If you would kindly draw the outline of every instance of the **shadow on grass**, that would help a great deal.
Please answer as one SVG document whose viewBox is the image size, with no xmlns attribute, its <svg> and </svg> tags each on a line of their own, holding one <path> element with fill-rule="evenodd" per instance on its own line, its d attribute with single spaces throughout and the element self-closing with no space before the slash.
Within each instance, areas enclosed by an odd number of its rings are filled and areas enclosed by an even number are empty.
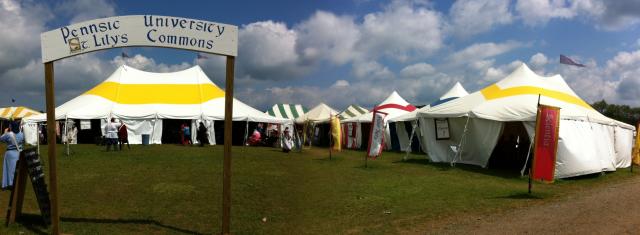
<svg viewBox="0 0 640 235">
<path fill-rule="evenodd" d="M 494 199 L 544 199 L 544 197 L 524 192 L 522 193 L 517 193 L 505 196 L 502 196 L 494 197 Z"/>
<path fill-rule="evenodd" d="M 43 220 L 42 216 L 38 214 L 28 214 L 24 213 L 20 215 L 21 216 L 17 219 L 17 223 L 21 224 L 26 229 L 30 232 L 34 234 L 43 234 L 41 235 L 49 234 L 48 227 L 45 226 Z"/>
<path fill-rule="evenodd" d="M 480 174 L 499 177 L 504 178 L 520 178 L 519 171 L 511 169 L 493 169 L 483 168 L 479 166 L 457 163 L 454 167 L 449 163 L 436 163 L 432 162 L 428 159 L 408 159 L 406 160 L 401 160 L 392 162 L 395 164 L 399 163 L 402 164 L 415 164 L 429 166 L 433 167 L 440 171 L 447 171 L 452 170 L 457 168 L 462 170 Z"/>
<path fill-rule="evenodd" d="M 187 234 L 198 234 L 196 235 L 204 234 L 198 232 L 169 225 L 164 224 L 155 220 L 145 219 L 108 219 L 86 218 L 77 218 L 61 217 L 60 220 L 64 222 L 81 223 L 88 223 L 111 224 L 133 224 L 148 225 L 152 225 L 177 232 Z"/>
</svg>

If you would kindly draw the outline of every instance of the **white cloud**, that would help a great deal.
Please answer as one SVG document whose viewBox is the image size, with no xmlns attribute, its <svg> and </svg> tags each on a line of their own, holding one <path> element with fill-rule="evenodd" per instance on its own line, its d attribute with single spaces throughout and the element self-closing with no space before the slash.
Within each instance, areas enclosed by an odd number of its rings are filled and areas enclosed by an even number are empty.
<svg viewBox="0 0 640 235">
<path fill-rule="evenodd" d="M 413 64 L 405 67 L 400 71 L 400 75 L 404 77 L 411 78 L 421 78 L 429 76 L 434 74 L 436 70 L 435 69 L 432 65 L 425 63 L 421 63 Z"/>
<path fill-rule="evenodd" d="M 442 22 L 442 16 L 436 11 L 408 3 L 398 1 L 389 5 L 381 12 L 371 13 L 364 16 L 364 20 L 362 24 L 362 40 L 358 45 L 358 50 L 365 51 L 368 56 L 376 57 L 381 55 L 401 61 L 428 56 L 440 49 L 443 45 Z"/>
<path fill-rule="evenodd" d="M 353 74 L 356 78 L 363 79 L 389 79 L 394 77 L 393 73 L 385 66 L 375 61 L 358 61 L 353 64 Z"/>
<path fill-rule="evenodd" d="M 245 25 L 240 29 L 239 36 L 240 39 L 238 53 L 238 76 L 245 76 L 261 80 L 289 80 L 301 77 L 309 72 L 310 67 L 300 63 L 300 59 L 296 51 L 297 32 L 288 28 L 285 24 L 271 21 L 262 21 Z"/>
<path fill-rule="evenodd" d="M 516 11 L 525 24 L 532 26 L 544 25 L 550 20 L 557 18 L 562 19 L 571 19 L 581 14 L 585 15 L 587 17 L 592 17 L 600 15 L 604 12 L 605 8 L 601 1 L 595 0 L 518 0 L 515 7 Z"/>
<path fill-rule="evenodd" d="M 547 57 L 542 53 L 537 53 L 531 57 L 529 61 L 529 65 L 534 67 L 538 67 L 545 66 L 549 61 Z"/>
<path fill-rule="evenodd" d="M 344 16 L 337 16 L 333 13 L 322 11 L 318 11 L 308 19 L 296 26 L 295 29 L 298 35 L 296 47 L 299 52 L 305 59 L 314 61 L 320 59 L 324 59 L 339 65 L 344 64 L 358 57 L 357 52 L 353 49 L 360 38 L 360 31 L 352 17 Z"/>
<path fill-rule="evenodd" d="M 116 11 L 115 8 L 115 4 L 107 0 L 68 0 L 58 4 L 56 7 L 56 11 L 71 17 L 70 23 L 77 23 L 85 21 L 94 19 L 107 17 L 114 16 Z"/>
<path fill-rule="evenodd" d="M 38 35 L 45 30 L 44 23 L 52 17 L 52 13 L 45 6 L 34 4 L 29 1 L 24 1 L 18 2 L 10 0 L 0 0 L 0 35 L 2 35 L 0 42 L 0 74 L 8 69 L 23 66 L 29 63 L 32 59 L 40 57 L 40 37 Z"/>
<path fill-rule="evenodd" d="M 330 87 L 334 88 L 347 87 L 350 85 L 349 81 L 345 80 L 338 80 Z"/>
<path fill-rule="evenodd" d="M 509 0 L 459 0 L 453 4 L 449 12 L 453 33 L 460 37 L 467 37 L 485 32 L 491 30 L 494 26 L 505 25 L 511 23 L 513 18 L 512 14 L 509 9 Z"/>
<path fill-rule="evenodd" d="M 472 62 L 477 61 L 505 53 L 517 48 L 524 46 L 522 43 L 515 41 L 508 41 L 503 43 L 477 43 L 467 47 L 450 55 L 448 59 L 455 64 L 460 64 L 468 62 Z"/>
</svg>

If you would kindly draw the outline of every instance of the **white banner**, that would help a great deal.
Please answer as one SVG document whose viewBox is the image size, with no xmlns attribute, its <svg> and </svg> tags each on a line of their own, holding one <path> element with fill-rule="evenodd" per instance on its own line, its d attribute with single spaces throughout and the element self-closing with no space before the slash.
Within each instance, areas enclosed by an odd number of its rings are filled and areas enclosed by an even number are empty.
<svg viewBox="0 0 640 235">
<path fill-rule="evenodd" d="M 385 113 L 374 111 L 372 122 L 372 126 L 370 135 L 368 151 L 367 152 L 368 157 L 372 157 L 374 158 L 380 155 L 384 146 L 384 142 L 385 124 L 384 119 L 387 114 Z"/>
<path fill-rule="evenodd" d="M 55 29 L 41 34 L 42 59 L 44 63 L 93 51 L 114 48 L 136 46 L 167 47 L 231 56 L 237 56 L 238 34 L 237 26 L 192 19 L 176 17 L 151 15 L 131 15 L 129 16 L 120 16 L 91 20 Z"/>
<path fill-rule="evenodd" d="M 91 121 L 89 120 L 80 120 L 80 130 L 90 130 L 91 128 Z"/>
</svg>

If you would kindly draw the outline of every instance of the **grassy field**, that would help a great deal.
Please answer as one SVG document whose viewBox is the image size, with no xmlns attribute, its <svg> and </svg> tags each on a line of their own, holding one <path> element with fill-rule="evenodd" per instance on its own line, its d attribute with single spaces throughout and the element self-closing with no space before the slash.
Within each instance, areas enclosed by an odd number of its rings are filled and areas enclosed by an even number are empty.
<svg viewBox="0 0 640 235">
<path fill-rule="evenodd" d="M 526 195 L 527 179 L 517 176 L 475 167 L 459 165 L 453 168 L 446 164 L 430 164 L 423 155 L 412 155 L 408 161 L 402 161 L 403 153 L 386 153 L 379 159 L 369 161 L 368 168 L 364 168 L 363 151 L 346 151 L 335 153 L 330 161 L 327 149 L 318 148 L 285 154 L 274 148 L 234 147 L 232 167 L 232 232 L 236 234 L 380 234 L 399 233 L 408 228 L 424 225 L 428 221 L 457 216 L 465 213 L 484 214 L 563 198 L 570 194 L 601 184 L 628 179 L 635 175 L 626 170 L 601 176 L 559 181 L 552 185 L 535 184 L 533 197 Z M 65 156 L 61 145 L 58 164 L 62 229 L 64 233 L 79 234 L 218 234 L 221 230 L 222 146 L 206 147 L 186 147 L 173 145 L 139 146 L 120 152 L 104 152 L 104 148 L 93 145 L 72 146 L 73 155 Z M 0 234 L 44 234 L 49 232 L 37 222 L 38 210 L 34 194 L 29 183 L 26 195 L 23 221 L 8 227 L 0 226 Z M 0 195 L 0 208 L 6 208 L 9 192 L 4 190 Z M 46 146 L 41 154 L 46 157 Z"/>
</svg>

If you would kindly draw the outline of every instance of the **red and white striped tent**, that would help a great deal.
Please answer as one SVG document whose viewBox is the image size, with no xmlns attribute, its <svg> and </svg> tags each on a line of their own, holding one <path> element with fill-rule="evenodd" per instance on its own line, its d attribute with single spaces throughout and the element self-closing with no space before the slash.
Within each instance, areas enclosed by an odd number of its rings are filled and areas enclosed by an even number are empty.
<svg viewBox="0 0 640 235">
<path fill-rule="evenodd" d="M 347 148 L 356 149 L 360 148 L 363 143 L 363 139 L 366 140 L 369 136 L 363 136 L 362 133 L 363 123 L 371 123 L 373 116 L 373 111 L 365 114 L 343 120 L 342 119 L 343 139 L 343 145 Z M 399 95 L 395 90 L 387 98 L 374 108 L 375 110 L 386 113 L 385 122 L 386 122 L 390 119 L 409 113 L 415 110 L 416 108 Z M 385 140 L 390 140 L 390 131 L 388 127 L 385 133 Z M 391 148 L 391 144 L 390 141 L 385 141 L 385 145 L 387 149 Z"/>
</svg>

